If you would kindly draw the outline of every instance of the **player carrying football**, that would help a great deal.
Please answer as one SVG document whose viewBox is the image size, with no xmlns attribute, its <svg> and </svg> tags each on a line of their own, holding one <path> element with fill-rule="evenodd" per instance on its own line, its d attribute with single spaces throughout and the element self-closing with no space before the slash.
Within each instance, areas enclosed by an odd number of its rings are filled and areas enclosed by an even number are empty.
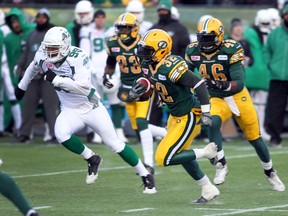
<svg viewBox="0 0 288 216">
<path fill-rule="evenodd" d="M 213 158 L 217 153 L 216 147 L 215 143 L 211 143 L 202 149 L 190 149 L 191 143 L 200 130 L 200 124 L 207 125 L 211 125 L 210 106 L 208 92 L 204 81 L 190 71 L 185 61 L 182 57 L 175 55 L 171 55 L 172 39 L 165 31 L 158 29 L 153 29 L 144 34 L 138 45 L 137 56 L 140 57 L 142 72 L 151 80 L 154 85 L 155 89 L 160 96 L 162 101 L 167 104 L 170 114 L 168 119 L 167 134 L 159 144 L 156 152 L 155 159 L 157 163 L 161 166 L 182 165 L 186 171 L 197 183 L 202 189 L 201 197 L 193 203 L 206 203 L 220 195 L 220 191 L 210 181 L 208 177 L 202 172 L 196 159 L 203 158 Z M 129 93 L 129 96 L 136 99 L 142 95 L 142 89 L 136 84 Z M 196 98 L 191 91 L 191 87 L 195 90 L 199 99 Z"/>
</svg>

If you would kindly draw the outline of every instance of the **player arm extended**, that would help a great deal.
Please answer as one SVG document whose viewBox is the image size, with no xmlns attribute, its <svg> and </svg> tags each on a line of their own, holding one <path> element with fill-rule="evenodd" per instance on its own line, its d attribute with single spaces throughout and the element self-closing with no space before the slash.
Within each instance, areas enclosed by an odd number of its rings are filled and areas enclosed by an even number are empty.
<svg viewBox="0 0 288 216">
<path fill-rule="evenodd" d="M 191 71 L 189 70 L 187 70 L 179 80 L 178 82 L 182 85 L 192 88 L 196 91 L 196 93 L 201 105 L 201 108 L 202 112 L 210 112 L 210 103 L 208 91 L 206 87 L 205 82 L 204 80 L 200 78 Z"/>
</svg>

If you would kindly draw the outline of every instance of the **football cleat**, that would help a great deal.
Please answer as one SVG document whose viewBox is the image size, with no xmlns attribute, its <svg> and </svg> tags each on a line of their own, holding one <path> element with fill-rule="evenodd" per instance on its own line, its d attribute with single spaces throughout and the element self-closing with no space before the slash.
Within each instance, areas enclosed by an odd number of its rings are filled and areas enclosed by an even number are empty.
<svg viewBox="0 0 288 216">
<path fill-rule="evenodd" d="M 215 185 L 219 185 L 224 183 L 225 181 L 225 177 L 227 176 L 228 172 L 228 166 L 227 164 L 223 165 L 221 164 L 223 163 L 219 162 L 216 165 L 216 173 L 213 181 Z"/>
<path fill-rule="evenodd" d="M 276 191 L 282 192 L 285 191 L 285 186 L 278 176 L 276 172 L 277 171 L 272 171 L 274 172 L 271 172 L 270 176 L 265 175 L 267 179 L 270 183 L 272 185 L 272 189 Z"/>
<path fill-rule="evenodd" d="M 102 161 L 102 157 L 97 154 L 94 155 L 90 157 L 90 158 L 86 160 L 88 164 L 88 173 L 86 179 L 86 183 L 89 184 L 90 184 L 94 183 L 98 176 L 98 171 L 100 164 L 101 166 Z"/>
<path fill-rule="evenodd" d="M 144 188 L 144 189 L 143 193 L 146 194 L 153 194 L 157 193 L 156 185 L 153 175 L 149 174 L 147 176 L 143 176 L 141 177 L 143 182 Z"/>
<path fill-rule="evenodd" d="M 193 201 L 192 204 L 205 204 L 212 200 L 213 200 L 219 196 L 220 194 L 220 192 L 217 187 L 212 184 L 209 181 L 209 183 L 203 186 L 202 185 L 202 190 L 201 197 L 197 200 Z"/>
<path fill-rule="evenodd" d="M 154 175 L 155 172 L 154 168 L 146 164 L 144 164 L 145 167 L 151 175 Z"/>
</svg>

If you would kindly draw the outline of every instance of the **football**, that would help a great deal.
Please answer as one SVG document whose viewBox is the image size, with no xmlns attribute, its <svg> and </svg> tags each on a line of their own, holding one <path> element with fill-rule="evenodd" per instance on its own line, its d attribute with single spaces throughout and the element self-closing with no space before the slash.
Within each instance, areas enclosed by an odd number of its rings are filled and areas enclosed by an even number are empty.
<svg viewBox="0 0 288 216">
<path fill-rule="evenodd" d="M 138 83 L 142 85 L 142 86 L 146 86 L 147 88 L 147 89 L 143 95 L 141 96 L 140 100 L 143 99 L 147 99 L 147 101 L 153 92 L 154 88 L 154 87 L 150 80 L 149 79 L 144 77 L 141 77 L 137 79 L 136 83 Z"/>
</svg>

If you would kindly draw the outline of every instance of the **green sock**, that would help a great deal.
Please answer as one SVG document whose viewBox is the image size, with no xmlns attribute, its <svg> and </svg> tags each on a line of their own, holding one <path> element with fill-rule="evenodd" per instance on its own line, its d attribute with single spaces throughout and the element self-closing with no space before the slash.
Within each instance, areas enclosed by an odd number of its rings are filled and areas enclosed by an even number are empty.
<svg viewBox="0 0 288 216">
<path fill-rule="evenodd" d="M 205 175 L 202 170 L 201 170 L 199 165 L 197 161 L 195 160 L 191 160 L 193 161 L 189 161 L 182 164 L 182 165 L 186 171 L 193 179 L 197 181 L 198 180 L 202 179 Z"/>
<path fill-rule="evenodd" d="M 208 128 L 208 133 L 209 141 L 211 142 L 215 142 L 215 143 L 217 146 L 217 150 L 218 152 L 222 150 L 222 138 L 220 130 L 221 124 L 222 122 L 220 117 L 218 116 L 212 116 L 212 126 Z"/>
<path fill-rule="evenodd" d="M 114 105 L 110 105 L 112 112 L 112 121 L 114 124 L 115 128 L 122 128 L 122 120 L 124 117 L 124 115 L 125 107 L 122 106 L 118 104 Z"/>
<path fill-rule="evenodd" d="M 125 146 L 125 147 L 119 154 L 123 160 L 131 166 L 134 167 L 138 164 L 139 158 L 135 152 L 130 146 L 126 145 Z"/>
<path fill-rule="evenodd" d="M 68 140 L 62 143 L 64 147 L 71 151 L 71 152 L 75 153 L 79 155 L 83 152 L 85 147 L 81 141 L 76 135 L 72 135 Z"/>
<path fill-rule="evenodd" d="M 194 151 L 192 150 L 183 150 L 183 151 L 179 153 L 172 157 L 172 159 L 170 161 L 169 165 L 176 165 L 185 163 L 196 159 L 196 156 Z"/>
<path fill-rule="evenodd" d="M 249 141 L 251 145 L 255 148 L 257 154 L 261 160 L 263 162 L 268 163 L 270 160 L 270 156 L 269 151 L 266 144 L 264 142 L 262 138 L 258 138 L 258 139 L 253 141 Z"/>
<path fill-rule="evenodd" d="M 33 208 L 32 207 L 22 193 L 20 189 L 17 185 L 16 183 L 11 177 L 4 173 L 0 172 L 0 193 L 4 195 L 7 198 L 20 210 L 23 215 L 26 215 L 29 210 Z"/>
</svg>

